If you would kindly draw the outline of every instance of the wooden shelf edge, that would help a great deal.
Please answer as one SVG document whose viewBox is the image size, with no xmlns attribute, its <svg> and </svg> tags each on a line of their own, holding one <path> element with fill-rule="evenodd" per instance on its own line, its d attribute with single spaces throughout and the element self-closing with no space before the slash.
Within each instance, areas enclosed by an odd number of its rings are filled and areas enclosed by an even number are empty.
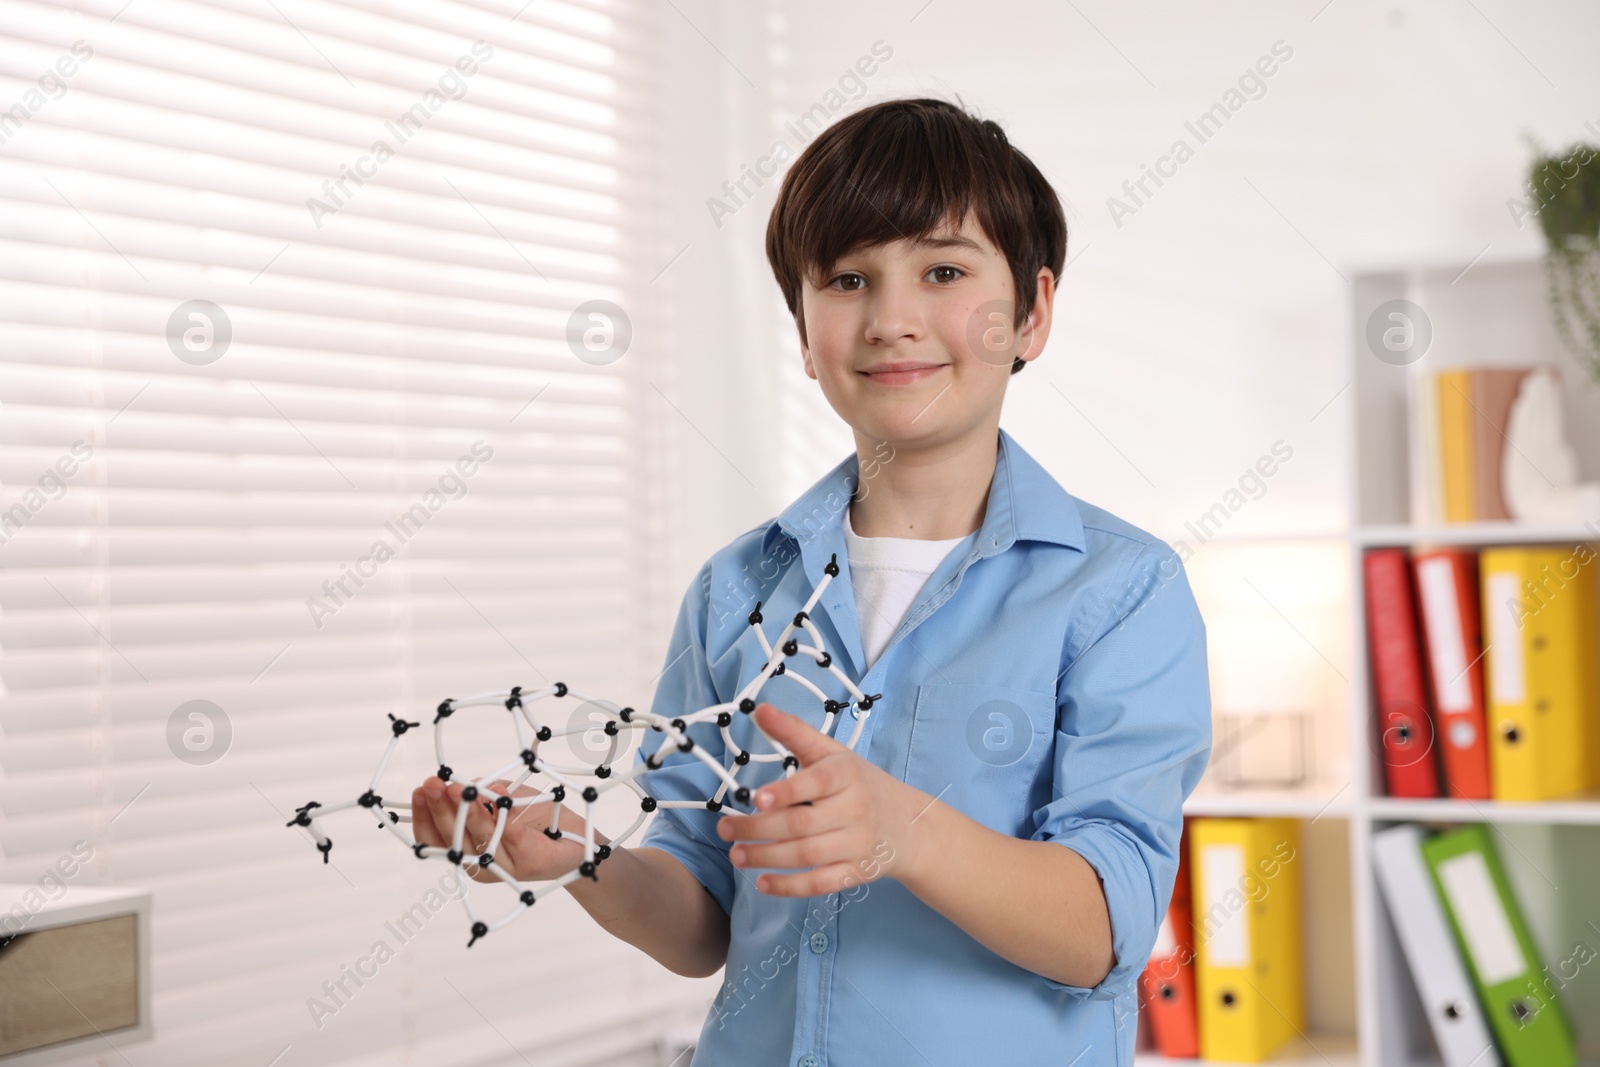
<svg viewBox="0 0 1600 1067">
<path fill-rule="evenodd" d="M 1197 544 L 1245 547 L 1272 544 L 1353 543 L 1359 547 L 1420 544 L 1473 545 L 1559 543 L 1600 541 L 1600 524 L 1579 522 L 1563 523 L 1482 522 L 1421 526 L 1406 523 L 1366 524 L 1353 529 L 1244 533 L 1219 532 Z M 1159 535 L 1170 545 L 1182 540 L 1195 544 L 1193 533 L 1169 534 Z"/>
<path fill-rule="evenodd" d="M 1368 525 L 1357 528 L 1353 534 L 1356 544 L 1365 547 L 1384 545 L 1426 543 L 1473 545 L 1532 543 L 1556 543 L 1600 540 L 1600 526 L 1575 523 L 1548 524 L 1544 523 L 1487 522 L 1432 526 L 1416 526 L 1408 524 L 1390 524 Z"/>
<path fill-rule="evenodd" d="M 1313 819 L 1323 817 L 1347 818 L 1354 812 L 1354 789 L 1348 784 L 1341 785 L 1315 783 L 1307 786 L 1287 788 L 1250 788 L 1228 789 L 1213 788 L 1196 791 L 1184 803 L 1184 815 L 1204 817 L 1288 817 Z"/>
<path fill-rule="evenodd" d="M 1194 817 L 1260 818 L 1279 817 L 1308 819 L 1365 817 L 1374 821 L 1417 821 L 1600 825 L 1600 793 L 1550 801 L 1520 802 L 1434 798 L 1356 797 L 1353 787 L 1314 786 L 1302 789 L 1206 789 L 1193 794 L 1184 802 L 1184 815 Z"/>
<path fill-rule="evenodd" d="M 1600 825 L 1600 795 L 1587 795 L 1568 799 L 1534 802 L 1515 802 L 1434 798 L 1412 798 L 1378 797 L 1368 799 L 1365 806 L 1373 819 L 1401 821 L 1427 821 L 1588 825 Z"/>
<path fill-rule="evenodd" d="M 1329 1035 L 1311 1034 L 1308 1038 L 1297 1039 L 1265 1062 L 1276 1067 L 1330 1067 L 1357 1067 L 1361 1062 L 1356 1039 L 1348 1035 Z M 1153 1052 L 1138 1052 L 1133 1059 L 1136 1067 L 1245 1067 L 1228 1061 L 1168 1058 Z"/>
</svg>

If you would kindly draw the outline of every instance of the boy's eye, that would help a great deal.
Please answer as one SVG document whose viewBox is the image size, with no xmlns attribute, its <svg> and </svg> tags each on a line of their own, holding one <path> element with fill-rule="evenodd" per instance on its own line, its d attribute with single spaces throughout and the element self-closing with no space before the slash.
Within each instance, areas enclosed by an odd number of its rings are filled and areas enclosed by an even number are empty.
<svg viewBox="0 0 1600 1067">
<path fill-rule="evenodd" d="M 842 291 L 857 291 L 865 285 L 865 279 L 859 274 L 848 272 L 834 277 L 827 285 L 836 286 Z M 966 273 L 960 268 L 949 265 L 938 265 L 929 269 L 928 274 L 934 276 L 934 280 L 940 284 L 950 284 Z"/>
</svg>

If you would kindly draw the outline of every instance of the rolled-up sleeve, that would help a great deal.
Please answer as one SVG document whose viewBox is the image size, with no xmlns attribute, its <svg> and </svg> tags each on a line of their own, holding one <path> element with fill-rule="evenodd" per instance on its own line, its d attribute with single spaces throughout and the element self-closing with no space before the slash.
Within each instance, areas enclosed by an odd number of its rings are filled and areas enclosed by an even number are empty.
<svg viewBox="0 0 1600 1067">
<path fill-rule="evenodd" d="M 672 718 L 721 703 L 707 659 L 706 633 L 711 569 L 709 560 L 690 584 L 681 604 L 652 702 L 651 713 Z M 726 913 L 731 913 L 734 890 L 733 870 L 727 856 L 731 843 L 722 841 L 714 829 L 721 815 L 702 808 L 660 808 L 646 827 L 638 845 L 660 849 L 679 860 L 713 896 Z M 642 774 L 639 782 L 656 801 L 687 800 L 703 802 L 714 795 L 721 781 L 695 754 L 674 749 L 662 757 L 662 767 Z M 719 728 L 712 722 L 689 726 L 688 735 L 710 756 L 724 763 L 725 748 Z M 667 738 L 664 733 L 646 729 L 635 756 L 636 766 L 656 752 Z"/>
<path fill-rule="evenodd" d="M 1087 997 L 1101 990 L 1109 995 L 1130 987 L 1148 960 L 1175 881 L 1183 802 L 1200 780 L 1212 747 L 1205 627 L 1179 557 L 1161 540 L 1145 544 L 1131 559 L 1120 582 L 1096 610 L 1101 622 L 1069 636 L 1057 689 L 1057 729 L 1052 800 L 1034 812 L 1031 839 L 1059 843 L 1078 853 L 1094 868 L 1102 883 L 1110 919 L 1116 964 L 1096 988 L 1072 986 L 1045 979 L 1051 987 Z"/>
</svg>

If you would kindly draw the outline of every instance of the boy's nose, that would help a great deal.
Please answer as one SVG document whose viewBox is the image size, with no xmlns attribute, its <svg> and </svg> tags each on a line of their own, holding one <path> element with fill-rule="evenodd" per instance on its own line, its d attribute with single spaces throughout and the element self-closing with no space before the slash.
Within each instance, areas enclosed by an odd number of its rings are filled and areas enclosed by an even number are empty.
<svg viewBox="0 0 1600 1067">
<path fill-rule="evenodd" d="M 924 333 L 922 309 L 915 296 L 904 288 L 886 281 L 869 301 L 865 333 L 867 341 L 887 344 L 920 339 Z"/>
</svg>

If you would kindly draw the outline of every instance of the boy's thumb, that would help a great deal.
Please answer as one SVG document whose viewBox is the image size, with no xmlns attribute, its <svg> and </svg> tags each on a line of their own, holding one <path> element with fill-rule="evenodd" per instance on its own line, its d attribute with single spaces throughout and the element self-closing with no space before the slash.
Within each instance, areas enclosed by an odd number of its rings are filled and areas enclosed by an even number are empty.
<svg viewBox="0 0 1600 1067">
<path fill-rule="evenodd" d="M 758 726 L 770 737 L 786 747 L 806 766 L 831 752 L 845 748 L 839 742 L 821 732 L 803 720 L 768 703 L 760 703 L 753 713 Z"/>
</svg>

